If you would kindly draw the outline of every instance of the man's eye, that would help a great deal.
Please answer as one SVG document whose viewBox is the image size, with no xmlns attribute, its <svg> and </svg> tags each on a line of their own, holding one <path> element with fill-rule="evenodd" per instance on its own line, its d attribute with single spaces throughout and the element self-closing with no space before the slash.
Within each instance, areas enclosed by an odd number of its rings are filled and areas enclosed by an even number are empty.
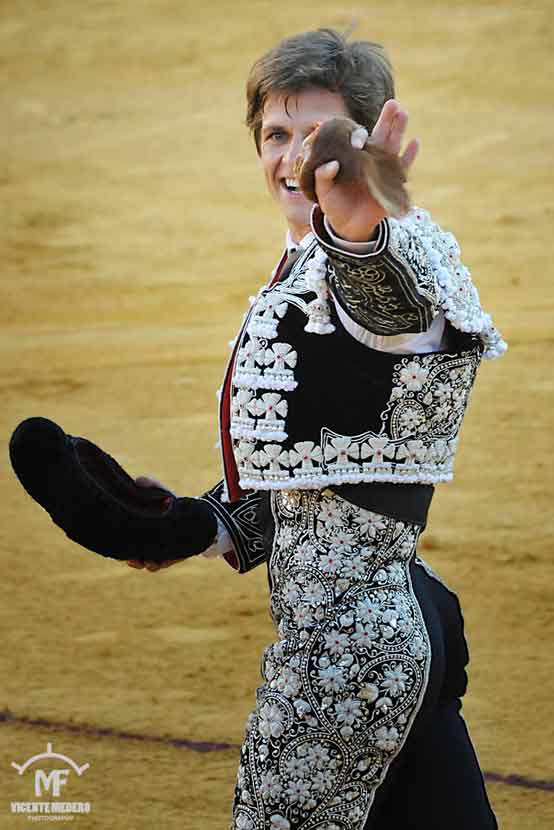
<svg viewBox="0 0 554 830">
<path fill-rule="evenodd" d="M 268 136 L 268 140 L 274 141 L 277 142 L 281 142 L 285 137 L 285 133 L 281 131 L 272 131 Z"/>
</svg>

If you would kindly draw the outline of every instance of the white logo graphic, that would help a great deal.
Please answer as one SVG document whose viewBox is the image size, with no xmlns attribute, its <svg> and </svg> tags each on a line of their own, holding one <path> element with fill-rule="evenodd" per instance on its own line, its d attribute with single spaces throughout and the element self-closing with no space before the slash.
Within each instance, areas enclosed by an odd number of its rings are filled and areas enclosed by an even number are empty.
<svg viewBox="0 0 554 830">
<path fill-rule="evenodd" d="M 67 779 L 62 777 L 69 775 L 69 770 L 65 769 L 61 770 L 52 770 L 48 775 L 41 769 L 35 771 L 35 796 L 39 797 L 42 795 L 41 788 L 41 781 L 43 784 L 44 790 L 48 791 L 50 788 L 50 784 L 53 783 L 52 795 L 55 797 L 60 797 L 60 786 L 67 784 Z"/>
<path fill-rule="evenodd" d="M 12 761 L 11 765 L 21 775 L 37 761 L 45 759 L 54 759 L 62 761 L 66 766 L 48 771 L 38 767 L 34 772 L 34 795 L 38 798 L 48 792 L 51 797 L 59 798 L 61 794 L 61 788 L 66 786 L 68 777 L 70 773 L 70 767 L 79 777 L 91 766 L 88 762 L 80 766 L 66 755 L 52 751 L 52 743 L 47 742 L 47 751 L 33 756 L 20 765 Z M 12 813 L 57 813 L 90 812 L 91 806 L 89 802 L 71 802 L 67 803 L 61 802 L 11 802 Z"/>
</svg>

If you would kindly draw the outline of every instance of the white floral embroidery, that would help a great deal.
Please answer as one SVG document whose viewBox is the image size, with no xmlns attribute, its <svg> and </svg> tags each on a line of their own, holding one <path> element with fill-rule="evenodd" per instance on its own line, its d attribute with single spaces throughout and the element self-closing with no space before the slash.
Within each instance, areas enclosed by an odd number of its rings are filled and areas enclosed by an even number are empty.
<svg viewBox="0 0 554 830">
<path fill-rule="evenodd" d="M 237 816 L 235 825 L 237 830 L 255 830 L 255 825 L 253 821 L 246 813 L 242 812 Z"/>
<path fill-rule="evenodd" d="M 362 623 L 370 623 L 375 622 L 379 619 L 381 612 L 381 607 L 377 602 L 369 597 L 366 597 L 358 603 L 356 607 L 356 615 L 358 620 Z"/>
<path fill-rule="evenodd" d="M 304 589 L 303 601 L 310 605 L 317 606 L 324 602 L 326 594 L 324 586 L 319 582 L 315 580 L 307 582 Z"/>
<path fill-rule="evenodd" d="M 252 406 L 253 413 L 259 417 L 263 417 L 266 421 L 274 421 L 277 417 L 277 415 L 286 416 L 288 407 L 287 402 L 278 393 L 264 393 Z"/>
<path fill-rule="evenodd" d="M 296 366 L 298 357 L 297 353 L 290 344 L 284 343 L 274 343 L 271 347 L 265 350 L 264 360 L 265 368 L 263 375 L 263 379 L 260 380 L 259 386 L 263 385 L 267 388 L 279 389 L 292 391 L 298 385 L 294 378 L 293 368 Z"/>
<path fill-rule="evenodd" d="M 348 645 L 348 636 L 337 631 L 331 631 L 325 635 L 325 645 L 328 652 L 333 655 L 341 655 Z"/>
<path fill-rule="evenodd" d="M 259 397 L 247 396 L 244 390 L 239 390 L 235 397 L 237 401 L 235 411 L 241 404 L 238 400 L 241 396 L 242 406 L 255 420 L 244 418 L 239 414 L 232 418 L 230 434 L 235 438 L 259 438 L 270 440 L 284 441 L 287 435 L 284 429 L 285 423 L 282 419 L 286 416 L 288 409 L 288 404 L 281 394 L 274 392 L 265 392 Z M 260 451 L 266 451 L 266 455 L 258 455 L 258 466 L 265 466 L 261 461 L 271 456 L 267 452 L 267 446 Z M 285 464 L 289 466 L 288 454 Z M 269 467 L 273 471 L 275 467 Z"/>
<path fill-rule="evenodd" d="M 366 649 L 371 647 L 372 643 L 379 637 L 377 631 L 373 626 L 369 625 L 364 626 L 358 623 L 355 628 L 355 632 L 352 634 L 352 638 L 357 647 Z"/>
<path fill-rule="evenodd" d="M 352 725 L 361 715 L 361 709 L 362 701 L 354 698 L 349 698 L 335 705 L 335 713 L 338 723 L 343 723 L 347 725 Z"/>
<path fill-rule="evenodd" d="M 415 659 L 420 660 L 425 657 L 425 646 L 421 638 L 417 635 L 412 641 L 409 646 L 409 652 Z"/>
<path fill-rule="evenodd" d="M 283 816 L 279 814 L 275 814 L 271 816 L 270 822 L 271 826 L 271 830 L 290 830 L 290 822 Z"/>
<path fill-rule="evenodd" d="M 255 450 L 255 442 L 240 441 L 235 449 L 235 458 L 237 459 L 237 463 L 241 465 L 251 463 Z"/>
<path fill-rule="evenodd" d="M 381 684 L 382 688 L 385 688 L 392 696 L 396 696 L 401 692 L 405 691 L 405 682 L 408 678 L 408 676 L 402 669 L 401 664 L 394 666 L 394 669 L 384 671 L 385 677 Z"/>
<path fill-rule="evenodd" d="M 331 762 L 330 753 L 329 749 L 325 748 L 321 743 L 317 743 L 308 747 L 306 755 L 307 764 L 312 768 L 314 767 L 319 770 L 322 770 L 327 768 Z"/>
<path fill-rule="evenodd" d="M 362 510 L 327 491 L 298 491 L 291 506 L 289 493 L 272 496 L 276 540 L 269 564 L 272 577 L 271 604 L 279 639 L 265 651 L 262 666 L 264 685 L 257 690 L 257 715 L 252 720 L 242 749 L 235 807 L 235 828 L 246 814 L 258 828 L 311 826 L 330 829 L 340 814 L 340 830 L 358 830 L 371 805 L 376 787 L 405 741 L 420 705 L 427 685 L 430 656 L 428 634 L 410 582 L 408 566 L 415 555 L 417 527 Z M 374 548 L 365 546 L 369 528 L 375 529 Z"/>
<path fill-rule="evenodd" d="M 266 366 L 269 366 L 274 373 L 282 373 L 287 371 L 287 367 L 294 368 L 297 363 L 297 353 L 290 344 L 277 342 L 273 344 L 270 348 L 265 351 L 265 355 L 264 362 Z"/>
<path fill-rule="evenodd" d="M 281 468 L 288 466 L 289 462 L 288 453 L 282 449 L 281 445 L 275 444 L 277 445 L 267 444 L 258 454 L 258 465 L 261 467 L 269 466 L 270 471 L 280 473 Z"/>
<path fill-rule="evenodd" d="M 296 548 L 295 552 L 295 556 L 298 561 L 308 564 L 313 562 L 316 554 L 316 550 L 313 544 L 311 544 L 308 542 L 304 542 Z"/>
<path fill-rule="evenodd" d="M 286 666 L 284 666 L 281 670 L 279 675 L 275 683 L 277 689 L 285 695 L 289 697 L 294 697 L 298 692 L 300 688 L 300 679 L 297 673 L 292 669 Z"/>
<path fill-rule="evenodd" d="M 268 703 L 263 706 L 260 712 L 258 729 L 265 738 L 277 738 L 281 736 L 284 730 L 286 718 L 278 705 Z"/>
<path fill-rule="evenodd" d="M 235 417 L 235 420 L 239 419 L 243 422 L 251 423 L 252 420 L 249 415 L 249 405 L 253 397 L 253 392 L 249 389 L 240 389 L 232 401 L 232 413 Z"/>
<path fill-rule="evenodd" d="M 258 364 L 258 366 L 264 365 L 265 351 L 258 338 L 253 337 L 239 350 L 238 357 L 239 364 L 243 369 L 254 370 Z"/>
<path fill-rule="evenodd" d="M 277 336 L 277 328 L 279 320 L 283 318 L 289 305 L 285 301 L 279 302 L 279 295 L 269 294 L 263 294 L 257 299 L 254 313 L 248 325 L 248 332 L 251 337 L 259 336 L 265 338 L 272 339 Z"/>
<path fill-rule="evenodd" d="M 345 679 L 343 669 L 340 667 L 335 665 L 331 665 L 319 671 L 319 681 L 323 689 L 326 693 L 339 692 L 345 684 Z"/>
<path fill-rule="evenodd" d="M 349 557 L 346 561 L 345 560 L 341 570 L 341 575 L 354 580 L 363 578 L 366 572 L 366 564 L 361 555 Z"/>
<path fill-rule="evenodd" d="M 350 458 L 357 458 L 359 454 L 359 447 L 352 443 L 351 439 L 347 437 L 335 437 L 330 439 L 330 443 L 325 449 L 325 460 L 330 460 L 337 459 L 336 464 L 340 465 L 344 465 L 348 464 Z"/>
<path fill-rule="evenodd" d="M 422 440 L 413 440 L 399 446 L 397 450 L 397 459 L 401 460 L 405 459 L 414 464 L 425 460 L 427 454 L 427 450 Z"/>
<path fill-rule="evenodd" d="M 450 383 L 437 383 L 433 389 L 433 394 L 440 398 L 449 398 L 452 394 L 453 388 Z"/>
<path fill-rule="evenodd" d="M 401 427 L 400 432 L 401 436 L 412 434 L 418 427 L 422 425 L 423 419 L 421 412 L 416 409 L 407 408 L 400 413 L 400 423 Z"/>
<path fill-rule="evenodd" d="M 378 533 L 386 528 L 386 523 L 381 515 L 371 511 L 363 510 L 354 518 L 354 520 L 359 529 L 359 532 L 367 538 L 374 539 Z"/>
<path fill-rule="evenodd" d="M 376 745 L 381 749 L 387 752 L 391 752 L 396 749 L 398 741 L 399 733 L 397 729 L 393 727 L 388 728 L 384 726 L 376 730 L 376 735 L 377 739 Z"/>
<path fill-rule="evenodd" d="M 289 525 L 283 525 L 279 532 L 279 539 L 280 543 L 286 546 L 290 545 L 293 541 L 295 537 L 295 533 L 294 528 Z"/>
<path fill-rule="evenodd" d="M 399 563 L 394 563 L 387 566 L 386 571 L 388 581 L 394 584 L 401 584 L 403 580 L 403 576 L 402 567 Z M 402 613 L 397 608 L 397 613 Z M 402 604 L 400 607 L 402 608 Z"/>
<path fill-rule="evenodd" d="M 373 436 L 366 442 L 361 445 L 361 458 L 364 459 L 368 458 L 374 463 L 378 465 L 384 462 L 384 458 L 394 458 L 395 452 L 395 447 L 387 437 L 383 437 Z"/>
<path fill-rule="evenodd" d="M 342 562 L 342 558 L 336 553 L 331 551 L 320 556 L 320 566 L 323 572 L 327 574 L 331 574 L 336 573 Z"/>
<path fill-rule="evenodd" d="M 282 793 L 282 787 L 279 776 L 271 771 L 268 771 L 262 776 L 260 784 L 260 791 L 263 801 L 273 802 L 277 801 L 280 797 Z"/>
<path fill-rule="evenodd" d="M 282 595 L 288 605 L 293 605 L 299 601 L 300 591 L 299 587 L 295 581 L 288 581 L 282 591 Z M 280 541 L 281 544 L 286 544 L 286 537 L 284 540 L 281 534 Z M 280 532 L 281 532 L 286 528 L 282 528 Z"/>
<path fill-rule="evenodd" d="M 352 547 L 356 541 L 356 536 L 354 532 L 347 530 L 342 527 L 337 527 L 336 524 L 331 526 L 323 532 L 321 526 L 318 524 L 317 532 L 319 536 L 327 536 L 334 549 L 338 554 L 351 553 Z"/>
<path fill-rule="evenodd" d="M 301 471 L 310 471 L 314 469 L 314 462 L 322 462 L 322 452 L 320 447 L 315 445 L 311 440 L 304 442 L 299 442 L 294 445 L 294 449 L 289 451 L 290 466 L 294 467 L 301 463 Z"/>
<path fill-rule="evenodd" d="M 321 502 L 321 506 L 317 515 L 318 520 L 323 522 L 328 528 L 336 527 L 342 523 L 342 515 L 335 499 L 333 498 L 326 498 L 324 497 Z"/>
<path fill-rule="evenodd" d="M 411 391 L 419 391 L 427 379 L 429 371 L 416 361 L 411 361 L 408 365 L 402 368 L 400 372 L 400 382 L 406 385 L 407 389 Z"/>
</svg>

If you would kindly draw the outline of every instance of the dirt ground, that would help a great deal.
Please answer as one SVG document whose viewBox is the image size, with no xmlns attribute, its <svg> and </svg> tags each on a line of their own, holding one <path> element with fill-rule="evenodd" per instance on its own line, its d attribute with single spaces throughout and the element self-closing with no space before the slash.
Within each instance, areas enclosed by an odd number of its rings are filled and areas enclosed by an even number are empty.
<svg viewBox="0 0 554 830">
<path fill-rule="evenodd" d="M 411 133 L 422 137 L 422 151 L 411 185 L 416 200 L 457 235 L 484 302 L 511 346 L 505 358 L 483 366 L 464 427 L 455 483 L 439 487 L 421 552 L 460 595 L 472 657 L 465 713 L 484 771 L 515 779 L 489 782 L 490 796 L 504 830 L 536 830 L 554 827 L 552 695 L 553 637 L 552 400 L 553 293 L 549 244 L 554 216 L 552 147 L 553 11 L 548 0 L 472 2 L 374 0 L 373 4 L 230 2 L 15 0 L 0 3 L 2 260 L 1 343 L 1 432 L 5 448 L 12 430 L 26 416 L 43 415 L 101 444 L 134 474 L 153 473 L 181 493 L 197 494 L 219 479 L 215 398 L 227 353 L 249 295 L 263 283 L 281 251 L 285 228 L 266 195 L 244 120 L 243 83 L 252 61 L 280 37 L 317 26 L 341 27 L 358 18 L 357 36 L 385 43 L 396 67 L 399 99 L 411 113 Z M 46 749 L 47 742 L 90 770 L 67 783 L 67 800 L 92 802 L 92 814 L 74 819 L 79 828 L 221 830 L 228 825 L 238 754 L 236 747 L 200 753 L 162 738 L 239 744 L 259 676 L 259 655 L 272 636 L 264 568 L 240 577 L 222 562 L 195 559 L 153 575 L 91 554 L 70 543 L 19 487 L 5 454 L 1 470 L 2 637 L 0 707 L 8 710 L 0 724 L 0 829 L 23 827 L 29 819 L 10 814 L 10 802 L 34 800 L 32 781 L 10 767 Z"/>
</svg>

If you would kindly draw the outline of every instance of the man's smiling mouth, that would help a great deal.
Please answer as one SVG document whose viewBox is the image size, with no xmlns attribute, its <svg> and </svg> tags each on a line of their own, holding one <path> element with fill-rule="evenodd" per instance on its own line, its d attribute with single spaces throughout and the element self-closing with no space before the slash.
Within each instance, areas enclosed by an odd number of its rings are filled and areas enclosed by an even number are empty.
<svg viewBox="0 0 554 830">
<path fill-rule="evenodd" d="M 301 193 L 300 186 L 299 188 L 298 181 L 294 178 L 286 178 L 281 180 L 281 184 L 288 192 L 293 193 Z"/>
</svg>

